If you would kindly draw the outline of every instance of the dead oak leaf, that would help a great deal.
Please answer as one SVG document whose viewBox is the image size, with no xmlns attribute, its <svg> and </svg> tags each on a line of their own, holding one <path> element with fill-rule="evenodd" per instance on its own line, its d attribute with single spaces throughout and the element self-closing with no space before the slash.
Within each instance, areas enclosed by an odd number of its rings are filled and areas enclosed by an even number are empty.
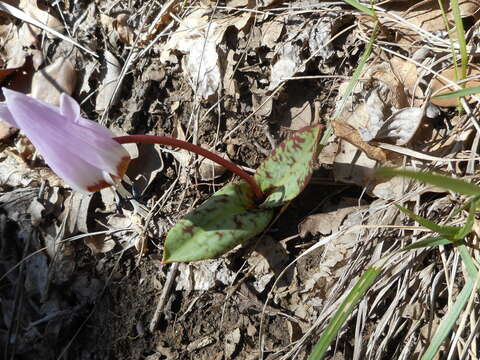
<svg viewBox="0 0 480 360">
<path fill-rule="evenodd" d="M 369 144 L 363 141 L 361 136 L 359 132 L 352 126 L 344 122 L 333 120 L 332 124 L 334 131 L 335 136 L 339 138 L 348 142 L 361 150 L 371 159 L 378 161 L 383 164 L 388 162 L 388 156 L 385 150 L 382 149 Z"/>
</svg>

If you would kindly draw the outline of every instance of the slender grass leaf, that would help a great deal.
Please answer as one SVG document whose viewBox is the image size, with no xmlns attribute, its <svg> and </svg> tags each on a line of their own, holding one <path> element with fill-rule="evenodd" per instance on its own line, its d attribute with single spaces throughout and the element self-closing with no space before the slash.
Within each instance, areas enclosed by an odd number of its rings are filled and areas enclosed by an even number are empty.
<svg viewBox="0 0 480 360">
<path fill-rule="evenodd" d="M 455 23 L 457 36 L 460 48 L 461 58 L 461 65 L 462 73 L 461 78 L 462 80 L 467 77 L 468 57 L 466 42 L 465 33 L 459 4 L 458 0 L 451 0 L 450 3 Z M 464 87 L 466 84 L 464 83 L 460 86 Z"/>
<path fill-rule="evenodd" d="M 382 268 L 371 267 L 362 275 L 338 309 L 312 350 L 312 352 L 308 358 L 308 360 L 317 360 L 322 359 L 340 329 L 346 320 L 355 308 L 357 304 L 365 294 L 370 287 L 381 272 Z"/>
<path fill-rule="evenodd" d="M 313 169 L 314 163 L 317 157 L 317 147 L 322 127 L 321 125 L 317 124 L 299 130 L 276 147 L 269 157 L 260 165 L 256 172 L 254 177 L 263 192 L 268 195 L 265 201 L 261 205 L 262 208 L 272 208 L 281 206 L 295 198 L 305 187 L 309 182 Z"/>
<path fill-rule="evenodd" d="M 355 0 L 344 0 L 345 2 L 353 7 L 354 7 L 360 11 L 361 11 L 371 16 L 376 18 L 376 14 L 374 10 L 362 4 Z"/>
<path fill-rule="evenodd" d="M 476 264 L 476 262 L 472 257 L 469 252 L 467 247 L 465 245 L 461 245 L 457 247 L 459 248 L 458 249 L 461 257 L 467 270 L 470 279 L 475 279 L 478 273 L 478 267 Z"/>
<path fill-rule="evenodd" d="M 369 41 L 361 58 L 349 82 L 340 102 L 340 104 L 332 117 L 333 120 L 335 120 L 339 117 L 343 110 L 352 92 L 360 77 L 363 72 L 365 65 L 371 54 L 373 49 L 374 40 L 375 40 L 379 29 L 379 25 L 377 21 L 376 23 Z M 333 133 L 332 125 L 331 127 L 330 123 L 327 128 L 324 132 L 321 138 L 319 146 L 319 153 L 327 143 Z M 365 6 L 354 1 L 353 1 L 362 7 L 366 7 Z M 377 16 L 373 12 L 372 16 Z M 351 4 L 352 6 L 356 5 Z M 345 2 L 349 3 L 348 1 Z"/>
<path fill-rule="evenodd" d="M 475 205 L 472 201 L 468 217 L 463 227 L 461 227 L 454 237 L 454 240 L 458 240 L 462 239 L 472 232 L 473 227 L 475 219 Z"/>
<path fill-rule="evenodd" d="M 370 38 L 367 44 L 364 52 L 361 57 L 349 83 L 345 91 L 340 104 L 332 117 L 334 120 L 337 119 L 342 112 L 352 92 L 362 73 L 366 63 L 369 58 L 371 54 L 373 49 L 373 45 L 379 30 L 379 24 L 380 23 L 376 22 Z M 323 144 L 323 138 L 322 141 Z"/>
<path fill-rule="evenodd" d="M 406 214 L 411 218 L 416 221 L 423 226 L 448 238 L 454 238 L 458 234 L 462 227 L 454 226 L 439 225 L 423 217 L 418 215 L 407 209 L 399 205 L 396 205 L 400 210 Z"/>
<path fill-rule="evenodd" d="M 476 86 L 476 87 L 467 88 L 454 91 L 439 95 L 434 96 L 434 98 L 444 99 L 455 98 L 463 97 L 480 93 L 480 86 Z"/>
<path fill-rule="evenodd" d="M 186 262 L 214 258 L 225 253 L 244 241 L 260 233 L 269 223 L 273 217 L 274 210 L 270 209 L 260 209 L 256 208 L 254 195 L 249 185 L 245 181 L 230 183 L 217 192 L 200 206 L 194 210 L 177 223 L 168 233 L 164 247 L 163 262 Z"/>
<path fill-rule="evenodd" d="M 461 291 L 452 307 L 450 312 L 443 317 L 437 330 L 433 337 L 431 342 L 426 351 L 421 358 L 421 360 L 431 360 L 437 358 L 437 353 L 440 347 L 450 333 L 453 327 L 457 321 L 463 309 L 467 303 L 471 295 L 472 291 L 475 291 L 474 286 L 475 280 L 471 278 L 467 280 L 465 285 Z"/>
<path fill-rule="evenodd" d="M 471 195 L 476 196 L 480 195 L 480 187 L 474 184 L 466 182 L 462 180 L 430 172 L 419 172 L 407 170 L 402 170 L 391 168 L 381 168 L 376 171 L 376 175 L 387 177 L 401 176 L 413 179 L 459 193 L 465 195 Z"/>
<path fill-rule="evenodd" d="M 406 246 L 401 249 L 400 251 L 406 251 L 413 250 L 421 248 L 429 247 L 433 247 L 443 245 L 450 245 L 454 243 L 450 240 L 446 238 L 442 237 L 430 237 Z"/>
</svg>

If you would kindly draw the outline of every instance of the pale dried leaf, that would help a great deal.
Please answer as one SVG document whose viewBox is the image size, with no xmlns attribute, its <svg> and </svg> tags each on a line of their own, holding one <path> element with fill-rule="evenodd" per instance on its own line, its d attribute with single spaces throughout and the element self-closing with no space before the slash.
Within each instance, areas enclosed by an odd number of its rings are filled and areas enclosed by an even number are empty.
<svg viewBox="0 0 480 360">
<path fill-rule="evenodd" d="M 114 240 L 110 239 L 105 239 L 105 235 L 97 235 L 95 236 L 90 236 L 84 239 L 84 243 L 89 247 L 93 254 L 97 254 L 106 253 L 114 249 L 114 248 L 116 244 Z"/>
<path fill-rule="evenodd" d="M 121 64 L 114 55 L 110 51 L 106 50 L 105 52 L 106 72 L 103 80 L 102 85 L 99 90 L 96 97 L 96 103 L 95 110 L 99 112 L 103 111 L 107 108 L 108 104 L 115 105 L 119 98 L 118 92 L 114 99 L 113 97 L 117 81 L 119 78 L 121 70 Z"/>
<path fill-rule="evenodd" d="M 59 32 L 63 32 L 64 28 L 62 22 L 52 15 L 51 12 L 52 11 L 40 9 L 37 4 L 37 1 L 27 0 L 20 0 L 19 8 L 25 11 L 30 16 L 44 24 L 48 27 L 54 30 Z M 32 26 L 30 29 L 38 35 L 41 31 L 41 29 Z M 47 32 L 46 35 L 50 38 L 55 38 L 55 36 Z"/>
<path fill-rule="evenodd" d="M 422 121 L 425 112 L 425 108 L 420 108 L 413 107 L 402 109 L 396 112 L 386 120 L 375 136 L 376 139 L 387 139 L 391 141 L 396 145 L 401 146 L 406 145 L 413 137 L 417 131 Z"/>
<path fill-rule="evenodd" d="M 77 75 L 73 66 L 69 60 L 60 57 L 54 62 L 34 74 L 32 81 L 31 94 L 33 97 L 53 105 L 58 106 L 60 102 L 60 96 L 62 92 L 72 95 L 76 85 Z"/>
<path fill-rule="evenodd" d="M 229 270 L 225 263 L 225 259 L 215 259 L 200 262 L 196 262 L 188 264 L 186 263 L 180 263 L 178 268 L 179 272 L 176 283 L 176 290 L 186 290 L 190 291 L 195 290 L 199 290 L 203 291 L 211 289 L 215 287 L 220 283 L 229 286 L 236 276 L 235 272 Z"/>
<path fill-rule="evenodd" d="M 302 60 L 300 56 L 301 48 L 300 46 L 294 43 L 284 44 L 280 50 L 277 59 L 273 65 L 271 69 L 269 90 L 273 90 L 282 82 L 296 74 L 298 71 L 302 71 L 301 64 L 302 66 Z"/>
<path fill-rule="evenodd" d="M 431 87 L 433 93 L 436 93 L 436 95 L 441 95 L 458 89 L 458 87 L 449 86 L 437 93 L 436 92 L 448 84 L 446 81 L 440 78 L 433 78 Z M 458 98 L 441 99 L 437 98 L 432 98 L 431 102 L 435 105 L 443 107 L 455 107 L 458 103 Z M 448 79 L 452 82 L 455 82 L 455 69 L 453 66 L 441 72 L 440 75 Z M 480 76 L 480 69 L 476 68 L 469 66 L 467 73 L 467 77 Z M 474 79 L 468 81 L 464 84 L 465 88 L 469 88 L 476 87 L 480 86 L 480 79 Z M 458 68 L 457 80 L 461 78 L 461 70 L 459 66 Z M 475 101 L 474 97 L 470 96 L 466 98 L 470 101 Z"/>
<path fill-rule="evenodd" d="M 65 205 L 65 210 L 68 215 L 67 221 L 66 228 L 67 233 L 72 234 L 79 232 L 88 233 L 88 211 L 93 194 L 85 194 L 78 192 L 72 192 L 69 199 L 66 200 Z"/>
</svg>

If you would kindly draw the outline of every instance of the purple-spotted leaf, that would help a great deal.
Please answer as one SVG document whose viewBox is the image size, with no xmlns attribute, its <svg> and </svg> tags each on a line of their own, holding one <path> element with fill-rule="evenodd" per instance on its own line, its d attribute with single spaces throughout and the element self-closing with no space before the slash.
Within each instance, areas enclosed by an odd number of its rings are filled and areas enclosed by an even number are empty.
<svg viewBox="0 0 480 360">
<path fill-rule="evenodd" d="M 258 168 L 255 175 L 255 180 L 259 185 L 261 189 L 267 196 L 266 200 L 261 204 L 261 208 L 271 208 L 278 207 L 295 198 L 305 187 L 310 179 L 313 169 L 314 161 L 316 157 L 318 143 L 322 128 L 322 125 L 317 124 L 300 129 L 276 147 L 272 153 Z"/>
<path fill-rule="evenodd" d="M 225 253 L 244 241 L 260 233 L 270 222 L 274 213 L 273 209 L 259 209 L 255 204 L 254 195 L 249 185 L 242 181 L 226 185 L 200 206 L 185 217 L 170 230 L 165 241 L 163 261 L 167 263 L 172 262 L 187 262 L 215 258 Z"/>
</svg>

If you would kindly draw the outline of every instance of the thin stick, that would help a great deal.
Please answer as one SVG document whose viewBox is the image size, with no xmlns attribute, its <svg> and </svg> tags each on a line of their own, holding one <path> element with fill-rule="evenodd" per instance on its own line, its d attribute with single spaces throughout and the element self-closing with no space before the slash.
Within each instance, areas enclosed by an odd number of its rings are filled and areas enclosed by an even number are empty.
<svg viewBox="0 0 480 360">
<path fill-rule="evenodd" d="M 158 323 L 160 316 L 169 297 L 171 292 L 172 286 L 176 277 L 178 269 L 179 263 L 173 263 L 170 269 L 161 295 L 156 308 L 155 312 L 149 325 L 149 329 L 151 333 L 153 333 Z"/>
<path fill-rule="evenodd" d="M 258 201 L 262 201 L 265 197 L 258 185 L 255 181 L 253 177 L 248 174 L 235 164 L 199 146 L 177 139 L 163 136 L 145 135 L 127 135 L 129 136 L 116 137 L 115 140 L 121 144 L 132 143 L 156 144 L 172 146 L 176 147 L 195 153 L 211 160 L 222 166 L 241 177 L 243 179 L 249 184 L 255 195 Z"/>
</svg>

